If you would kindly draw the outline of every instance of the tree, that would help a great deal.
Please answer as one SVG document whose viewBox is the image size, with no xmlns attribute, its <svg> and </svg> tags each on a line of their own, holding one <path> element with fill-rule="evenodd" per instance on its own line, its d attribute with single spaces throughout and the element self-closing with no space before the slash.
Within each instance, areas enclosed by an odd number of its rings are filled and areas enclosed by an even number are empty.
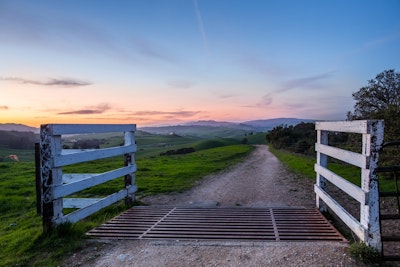
<svg viewBox="0 0 400 267">
<path fill-rule="evenodd" d="M 390 69 L 378 74 L 375 79 L 369 80 L 367 86 L 363 87 L 358 91 L 352 94 L 354 100 L 356 101 L 353 113 L 349 111 L 347 115 L 348 120 L 365 119 L 385 119 L 385 138 L 387 141 L 400 139 L 400 73 L 395 71 L 394 69 Z"/>
<path fill-rule="evenodd" d="M 284 149 L 292 151 L 299 153 L 313 153 L 312 145 L 316 142 L 315 125 L 314 123 L 305 123 L 303 122 L 295 126 L 278 126 L 271 130 L 266 136 L 266 138 L 270 145 L 277 149 Z"/>
</svg>

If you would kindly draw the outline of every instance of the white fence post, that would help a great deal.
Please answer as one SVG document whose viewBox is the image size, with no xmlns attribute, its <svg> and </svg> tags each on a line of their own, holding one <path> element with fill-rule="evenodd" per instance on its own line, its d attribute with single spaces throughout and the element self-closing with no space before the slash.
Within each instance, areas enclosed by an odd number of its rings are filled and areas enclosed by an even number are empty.
<svg viewBox="0 0 400 267">
<path fill-rule="evenodd" d="M 40 155 L 41 177 L 42 191 L 41 189 L 42 197 L 42 204 L 43 226 L 47 231 L 54 227 L 54 221 L 63 217 L 62 211 L 63 207 L 62 199 L 58 199 L 54 198 L 54 190 L 55 186 L 62 185 L 62 171 L 61 167 L 54 167 L 53 157 L 61 154 L 61 135 L 51 135 L 51 125 L 41 125 L 40 142 Z"/>
<path fill-rule="evenodd" d="M 328 132 L 319 130 L 317 132 L 317 142 L 321 144 L 328 145 Z M 328 163 L 327 159 L 328 159 L 327 155 L 324 154 L 318 151 L 317 152 L 317 164 L 321 166 L 326 168 Z M 316 173 L 317 177 L 316 178 L 316 183 L 319 187 L 325 191 L 327 191 L 327 182 L 325 178 L 319 173 Z M 327 205 L 321 201 L 320 197 L 317 194 L 316 199 L 316 207 L 322 212 L 326 212 L 327 210 Z"/>
<path fill-rule="evenodd" d="M 384 121 L 368 121 L 368 133 L 363 135 L 363 143 L 362 154 L 367 157 L 367 166 L 361 169 L 361 188 L 368 193 L 368 201 L 365 205 L 361 204 L 360 215 L 360 222 L 367 230 L 366 238 L 365 242 L 371 246 L 381 251 L 382 247 L 380 229 L 380 222 L 379 215 L 380 211 L 379 202 L 379 196 L 378 177 L 376 171 L 378 166 L 379 152 L 382 146 L 384 137 Z"/>
<path fill-rule="evenodd" d="M 127 190 L 127 195 L 125 199 L 125 203 L 130 206 L 135 200 L 135 198 L 134 193 L 129 193 L 129 189 L 134 185 L 135 185 L 135 174 L 136 173 L 132 172 L 126 175 L 125 176 L 125 187 Z M 124 145 L 127 146 L 135 144 L 134 132 L 125 132 L 124 135 Z M 124 155 L 125 158 L 124 162 L 126 167 L 127 166 L 131 166 L 135 164 L 135 154 L 133 153 L 128 153 Z"/>
</svg>

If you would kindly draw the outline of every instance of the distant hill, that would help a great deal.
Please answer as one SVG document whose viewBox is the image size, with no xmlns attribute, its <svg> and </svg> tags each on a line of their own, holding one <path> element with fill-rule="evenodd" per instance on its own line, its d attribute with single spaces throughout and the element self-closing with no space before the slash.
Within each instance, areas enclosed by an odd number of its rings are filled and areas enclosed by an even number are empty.
<svg viewBox="0 0 400 267">
<path fill-rule="evenodd" d="M 26 132 L 18 131 L 4 131 L 0 130 L 0 148 L 19 149 L 33 149 L 34 147 L 35 142 L 39 142 L 39 134 L 34 134 L 31 130 L 30 132 L 24 131 Z"/>
<path fill-rule="evenodd" d="M 217 137 L 224 138 L 231 138 L 240 136 L 244 136 L 248 131 L 248 130 L 239 129 L 222 127 L 213 126 L 191 125 L 178 125 L 176 126 L 149 127 L 140 128 L 140 130 L 154 134 L 167 135 L 172 135 L 187 136 L 203 138 L 213 138 Z"/>
<path fill-rule="evenodd" d="M 306 123 L 315 123 L 316 120 L 307 119 L 291 118 L 277 118 L 275 119 L 255 120 L 243 122 L 243 124 L 248 125 L 249 125 L 258 129 L 263 129 L 263 131 L 268 131 L 272 129 L 277 126 L 284 125 L 290 126 L 294 126 L 303 122 Z"/>
<path fill-rule="evenodd" d="M 182 125 L 187 126 L 201 126 L 218 127 L 223 128 L 236 129 L 253 131 L 254 129 L 254 127 L 250 125 L 246 125 L 245 123 L 222 122 L 211 120 L 200 120 L 202 121 L 188 122 Z"/>
<path fill-rule="evenodd" d="M 310 122 L 313 123 L 317 120 L 306 119 L 292 118 L 277 118 L 273 119 L 269 119 L 255 120 L 247 121 L 239 123 L 227 122 L 223 122 L 211 120 L 205 120 L 186 123 L 182 125 L 189 126 L 201 126 L 220 127 L 233 129 L 237 129 L 251 131 L 261 132 L 268 131 L 279 125 L 296 125 L 302 122 L 306 123 Z"/>
<path fill-rule="evenodd" d="M 25 125 L 21 124 L 9 123 L 0 123 L 0 131 L 12 131 L 25 132 L 29 132 L 38 133 L 40 132 L 39 128 L 32 127 Z"/>
<path fill-rule="evenodd" d="M 142 135 L 146 135 L 145 131 L 152 134 L 163 134 L 161 135 L 173 134 L 183 136 L 189 136 L 205 138 L 212 137 L 223 137 L 225 138 L 242 136 L 250 132 L 266 132 L 273 129 L 275 127 L 281 125 L 296 125 L 302 122 L 315 122 L 315 120 L 294 118 L 277 118 L 273 119 L 253 120 L 238 123 L 222 121 L 206 120 L 188 122 L 181 125 L 176 125 L 156 127 L 139 127 L 137 134 Z M 0 123 L 0 131 L 9 131 L 28 132 L 39 133 L 40 129 L 21 124 L 11 123 Z M 139 132 L 139 130 L 143 131 L 145 132 Z"/>
<path fill-rule="evenodd" d="M 177 134 L 183 136 L 210 137 L 235 137 L 242 136 L 250 132 L 266 132 L 273 129 L 275 127 L 281 125 L 296 125 L 302 122 L 314 122 L 316 120 L 292 118 L 278 118 L 276 119 L 271 119 L 247 121 L 242 123 L 224 122 L 209 120 L 190 122 L 185 123 L 182 125 L 155 127 L 147 127 L 139 128 L 143 131 L 155 134 Z"/>
</svg>

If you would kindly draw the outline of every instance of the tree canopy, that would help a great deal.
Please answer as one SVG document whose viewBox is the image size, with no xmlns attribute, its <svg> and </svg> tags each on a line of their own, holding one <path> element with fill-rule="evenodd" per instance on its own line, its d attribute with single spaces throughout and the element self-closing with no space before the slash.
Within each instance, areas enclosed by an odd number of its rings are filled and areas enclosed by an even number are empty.
<svg viewBox="0 0 400 267">
<path fill-rule="evenodd" d="M 390 69 L 378 74 L 375 79 L 369 80 L 367 85 L 352 94 L 354 100 L 356 101 L 353 112 L 348 112 L 347 117 L 349 120 L 364 119 L 385 119 L 385 139 L 388 141 L 400 139 L 400 73 L 395 71 L 394 69 Z"/>
<path fill-rule="evenodd" d="M 266 136 L 266 138 L 273 147 L 277 149 L 284 149 L 299 153 L 303 153 L 305 154 L 310 153 L 314 153 L 314 149 L 315 137 L 315 123 L 305 123 L 303 122 L 295 126 L 290 126 L 284 125 L 278 126 L 271 130 Z"/>
</svg>

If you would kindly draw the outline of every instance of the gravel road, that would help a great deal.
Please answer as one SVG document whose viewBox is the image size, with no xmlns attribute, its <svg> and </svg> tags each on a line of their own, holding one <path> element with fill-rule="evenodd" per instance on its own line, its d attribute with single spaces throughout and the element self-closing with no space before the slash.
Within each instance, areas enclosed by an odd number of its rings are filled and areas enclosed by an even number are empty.
<svg viewBox="0 0 400 267">
<path fill-rule="evenodd" d="M 61 265 L 66 266 L 141 266 L 145 267 L 154 266 L 297 266 L 363 266 L 348 255 L 347 244 L 338 242 L 273 242 L 179 241 L 109 241 L 89 240 L 81 251 L 74 254 Z M 219 173 L 207 176 L 192 189 L 186 192 L 173 194 L 146 197 L 139 200 L 151 205 L 235 206 L 256 207 L 270 207 L 297 206 L 311 208 L 315 206 L 315 199 L 313 191 L 313 181 L 301 178 L 291 173 L 268 151 L 268 147 L 260 145 L 242 162 Z"/>
</svg>

